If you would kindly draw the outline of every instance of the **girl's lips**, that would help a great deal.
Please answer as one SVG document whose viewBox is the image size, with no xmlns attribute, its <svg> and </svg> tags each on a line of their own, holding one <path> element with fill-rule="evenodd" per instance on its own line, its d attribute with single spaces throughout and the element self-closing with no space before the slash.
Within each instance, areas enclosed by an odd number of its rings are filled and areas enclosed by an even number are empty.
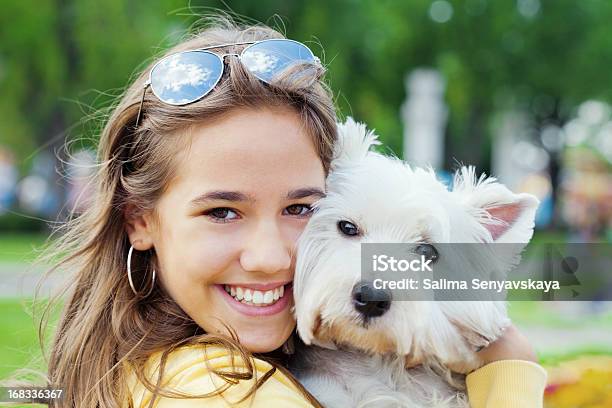
<svg viewBox="0 0 612 408">
<path fill-rule="evenodd" d="M 288 306 L 293 299 L 292 286 L 291 284 L 285 286 L 283 297 L 279 298 L 275 303 L 268 306 L 257 306 L 245 304 L 237 301 L 224 289 L 224 285 L 220 284 L 216 284 L 215 286 L 233 309 L 247 316 L 270 316 L 279 313 L 288 307 Z M 264 290 L 282 286 L 279 284 L 273 284 L 274 286 L 268 284 L 263 285 L 251 285 L 245 286 L 260 290 Z"/>
</svg>

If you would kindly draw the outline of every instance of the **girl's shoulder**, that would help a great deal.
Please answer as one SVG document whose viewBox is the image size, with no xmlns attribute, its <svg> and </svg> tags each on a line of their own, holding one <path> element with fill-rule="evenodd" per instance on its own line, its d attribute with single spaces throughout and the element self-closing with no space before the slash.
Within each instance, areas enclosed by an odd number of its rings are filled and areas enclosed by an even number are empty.
<svg viewBox="0 0 612 408">
<path fill-rule="evenodd" d="M 224 389 L 223 394 L 205 398 L 187 399 L 159 397 L 153 406 L 157 408 L 179 407 L 184 408 L 200 406 L 205 402 L 207 407 L 236 407 L 247 406 L 255 408 L 260 407 L 311 407 L 310 404 L 287 376 L 267 362 L 256 358 L 247 361 L 238 354 L 231 355 L 230 351 L 220 346 L 204 345 L 191 345 L 178 348 L 169 353 L 163 371 L 162 385 L 164 390 L 196 395 L 201 395 Z M 127 383 L 134 408 L 147 407 L 153 395 L 137 377 L 132 368 L 127 368 Z M 154 385 L 157 380 L 161 361 L 162 351 L 150 356 L 145 366 L 145 375 Z M 221 376 L 222 372 L 238 372 L 246 375 L 231 385 Z M 242 401 L 256 382 L 267 374 L 271 376 L 262 383 L 253 396 L 249 397 Z"/>
</svg>

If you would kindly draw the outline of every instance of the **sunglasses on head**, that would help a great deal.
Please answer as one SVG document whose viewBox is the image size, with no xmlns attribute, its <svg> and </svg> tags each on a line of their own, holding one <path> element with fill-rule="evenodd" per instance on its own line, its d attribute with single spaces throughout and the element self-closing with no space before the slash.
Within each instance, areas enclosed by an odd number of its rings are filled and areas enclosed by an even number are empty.
<svg viewBox="0 0 612 408">
<path fill-rule="evenodd" d="M 303 63 L 320 64 L 319 60 L 306 45 L 296 41 L 287 39 L 270 39 L 266 40 L 217 45 L 193 50 L 178 52 L 165 57 L 156 63 L 150 71 L 148 80 L 145 84 L 135 127 L 138 127 L 146 90 L 150 86 L 153 93 L 159 100 L 170 105 L 181 106 L 195 102 L 206 96 L 217 84 L 221 78 L 225 67 L 224 60 L 225 56 L 236 56 L 247 70 L 263 82 L 270 84 L 278 75 L 294 65 Z M 217 54 L 207 50 L 228 46 L 249 45 L 238 54 L 234 53 Z"/>
</svg>

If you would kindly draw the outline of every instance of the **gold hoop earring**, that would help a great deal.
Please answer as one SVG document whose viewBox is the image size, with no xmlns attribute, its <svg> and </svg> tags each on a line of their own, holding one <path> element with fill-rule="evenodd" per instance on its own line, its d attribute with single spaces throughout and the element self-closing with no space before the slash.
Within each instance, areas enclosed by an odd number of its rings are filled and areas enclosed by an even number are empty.
<svg viewBox="0 0 612 408">
<path fill-rule="evenodd" d="M 144 298 L 148 297 L 151 293 L 154 287 L 155 283 L 156 273 L 155 269 L 153 269 L 152 278 L 152 282 L 151 287 L 147 293 L 143 295 L 135 289 L 131 274 L 131 261 L 133 250 L 133 245 L 131 245 L 128 252 L 127 263 L 127 273 L 130 287 L 133 292 L 136 296 L 141 296 Z"/>
</svg>

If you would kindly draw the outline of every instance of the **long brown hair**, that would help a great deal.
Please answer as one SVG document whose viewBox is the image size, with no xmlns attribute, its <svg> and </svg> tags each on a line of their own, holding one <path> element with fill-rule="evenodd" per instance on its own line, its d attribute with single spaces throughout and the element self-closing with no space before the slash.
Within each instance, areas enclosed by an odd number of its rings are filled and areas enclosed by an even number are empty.
<svg viewBox="0 0 612 408">
<path fill-rule="evenodd" d="M 155 352 L 163 351 L 162 368 L 168 354 L 178 347 L 191 344 L 217 345 L 246 362 L 247 370 L 224 371 L 216 373 L 226 380 L 227 386 L 210 394 L 214 396 L 239 380 L 255 378 L 252 355 L 239 344 L 236 337 L 207 334 L 157 284 L 146 298 L 134 296 L 126 276 L 126 256 L 130 245 L 125 228 L 126 208 L 133 208 L 135 212 L 155 211 L 156 203 L 172 178 L 176 152 L 184 146 L 179 133 L 189 127 L 240 107 L 289 106 L 296 110 L 312 140 L 326 171 L 329 167 L 336 135 L 335 114 L 332 97 L 322 78 L 324 68 L 315 65 L 303 67 L 304 71 L 294 80 L 289 76 L 270 86 L 256 79 L 234 58 L 229 58 L 223 78 L 211 93 L 198 102 L 181 107 L 164 104 L 147 90 L 139 126 L 135 128 L 143 87 L 152 64 L 147 67 L 127 89 L 115 107 L 99 137 L 96 171 L 92 181 L 96 191 L 86 209 L 58 228 L 57 237 L 44 259 L 54 259 L 54 267 L 49 271 L 62 270 L 71 272 L 70 287 L 65 291 L 64 308 L 49 352 L 48 383 L 65 388 L 61 402 L 50 402 L 50 406 L 118 407 L 129 399 L 124 366 L 130 366 L 148 389 L 157 395 L 186 396 L 160 389 L 161 371 L 156 385 L 144 376 L 145 361 Z M 279 32 L 264 26 L 240 26 L 226 18 L 217 18 L 164 54 L 207 46 L 284 37 Z M 140 262 L 139 271 L 158 268 L 154 249 L 149 255 L 133 262 Z M 271 375 L 272 371 L 256 381 L 248 396 Z M 233 46 L 217 52 L 236 52 L 241 47 Z M 149 282 L 146 275 L 136 279 L 141 284 Z M 282 366 L 273 367 L 287 373 Z"/>
</svg>

